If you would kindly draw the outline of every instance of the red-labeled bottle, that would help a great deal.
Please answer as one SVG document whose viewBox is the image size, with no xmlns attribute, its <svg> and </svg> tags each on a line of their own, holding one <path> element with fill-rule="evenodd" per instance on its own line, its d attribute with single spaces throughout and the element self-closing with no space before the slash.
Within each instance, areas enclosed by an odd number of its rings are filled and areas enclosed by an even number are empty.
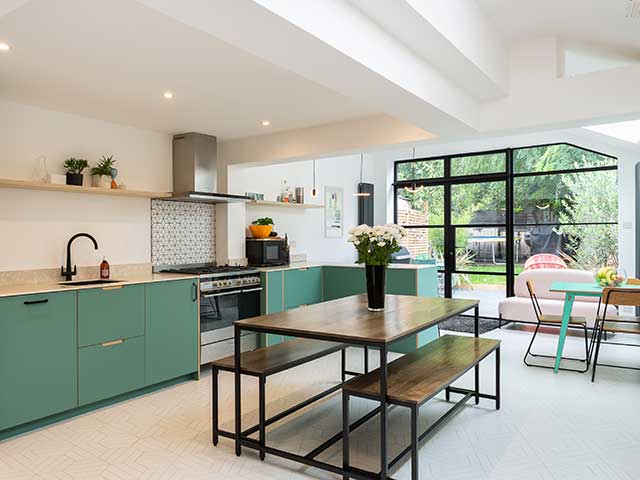
<svg viewBox="0 0 640 480">
<path fill-rule="evenodd" d="M 103 256 L 103 260 L 100 265 L 100 278 L 103 279 L 109 279 L 110 275 L 110 266 L 108 262 L 106 260 Z"/>
</svg>

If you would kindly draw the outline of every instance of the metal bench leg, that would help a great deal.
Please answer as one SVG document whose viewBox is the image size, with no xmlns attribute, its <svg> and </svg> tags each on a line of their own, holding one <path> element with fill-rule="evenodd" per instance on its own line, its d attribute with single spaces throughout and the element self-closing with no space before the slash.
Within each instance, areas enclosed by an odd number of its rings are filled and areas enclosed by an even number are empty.
<svg viewBox="0 0 640 480">
<path fill-rule="evenodd" d="M 343 383 L 346 381 L 346 348 L 341 349 L 341 379 Z"/>
<path fill-rule="evenodd" d="M 350 454 L 349 449 L 349 395 L 343 389 L 342 396 L 342 408 L 343 420 L 342 418 L 343 426 L 342 438 L 343 442 L 342 448 L 343 456 L 343 469 L 345 470 L 349 468 L 349 458 Z M 343 477 L 344 480 L 348 480 L 349 476 L 345 475 Z"/>
<path fill-rule="evenodd" d="M 500 347 L 497 347 L 495 354 L 495 358 L 496 366 L 495 364 L 496 372 L 496 400 L 495 404 L 496 410 L 500 410 Z"/>
<path fill-rule="evenodd" d="M 475 404 L 478 405 L 480 401 L 480 396 L 479 375 L 480 371 L 479 370 L 480 367 L 478 363 L 474 368 L 475 372 Z M 479 307 L 477 304 L 474 310 L 474 336 L 479 338 Z"/>
<path fill-rule="evenodd" d="M 418 405 L 411 407 L 411 480 L 419 480 L 419 468 L 418 447 L 419 443 L 418 432 Z"/>
<path fill-rule="evenodd" d="M 214 366 L 212 369 L 212 441 L 214 446 L 217 446 L 219 438 L 218 417 L 218 368 Z"/>
<path fill-rule="evenodd" d="M 364 372 L 365 374 L 369 372 L 369 361 L 368 346 L 365 345 L 364 348 Z"/>
<path fill-rule="evenodd" d="M 445 390 L 445 398 L 448 403 L 450 400 L 450 387 L 446 387 Z"/>
<path fill-rule="evenodd" d="M 266 418 L 266 410 L 265 387 L 266 379 L 264 375 L 259 376 L 259 442 L 262 448 L 266 445 L 266 428 L 265 424 Z M 260 460 L 265 460 L 265 454 L 264 450 L 260 450 L 259 455 Z"/>
</svg>

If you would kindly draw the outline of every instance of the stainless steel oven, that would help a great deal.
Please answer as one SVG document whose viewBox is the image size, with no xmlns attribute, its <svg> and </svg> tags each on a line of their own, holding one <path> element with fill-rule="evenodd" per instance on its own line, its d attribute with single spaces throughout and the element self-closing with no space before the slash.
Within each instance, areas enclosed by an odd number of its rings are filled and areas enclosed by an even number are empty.
<svg viewBox="0 0 640 480">
<path fill-rule="evenodd" d="M 201 350 L 201 363 L 204 364 L 233 353 L 233 322 L 240 319 L 249 318 L 260 315 L 261 286 L 253 286 L 245 288 L 235 288 L 228 290 L 216 291 L 209 293 L 201 292 L 200 301 Z M 242 337 L 243 350 L 257 349 L 258 339 L 256 333 L 246 332 Z"/>
</svg>

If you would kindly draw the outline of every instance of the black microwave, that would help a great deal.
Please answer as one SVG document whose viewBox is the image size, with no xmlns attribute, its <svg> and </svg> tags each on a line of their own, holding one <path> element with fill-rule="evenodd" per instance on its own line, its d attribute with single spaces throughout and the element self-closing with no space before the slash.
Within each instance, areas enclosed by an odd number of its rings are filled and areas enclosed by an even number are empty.
<svg viewBox="0 0 640 480">
<path fill-rule="evenodd" d="M 286 238 L 273 237 L 264 239 L 252 238 L 246 238 L 246 255 L 249 266 L 260 266 L 264 267 L 271 266 L 288 265 L 290 260 L 288 242 Z"/>
</svg>

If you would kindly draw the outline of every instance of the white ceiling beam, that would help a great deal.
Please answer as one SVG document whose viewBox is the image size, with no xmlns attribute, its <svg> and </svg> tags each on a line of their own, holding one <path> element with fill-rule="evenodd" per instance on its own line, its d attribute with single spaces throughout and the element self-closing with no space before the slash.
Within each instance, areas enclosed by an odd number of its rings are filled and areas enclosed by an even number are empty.
<svg viewBox="0 0 640 480">
<path fill-rule="evenodd" d="M 170 0 L 137 0 L 142 3 L 182 22 L 362 103 L 439 135 L 457 135 L 473 132 L 478 128 L 479 104 L 472 96 L 453 83 L 434 67 L 426 62 L 344 0 L 326 0 L 315 2 L 303 2 L 280 0 L 220 0 L 213 2 L 206 0 L 188 0 L 177 2 Z"/>
<path fill-rule="evenodd" d="M 454 83 L 479 100 L 488 100 L 503 96 L 507 93 L 509 64 L 508 50 L 496 30 L 474 0 L 348 0 L 379 25 L 394 36 L 415 53 L 435 67 Z"/>
</svg>

